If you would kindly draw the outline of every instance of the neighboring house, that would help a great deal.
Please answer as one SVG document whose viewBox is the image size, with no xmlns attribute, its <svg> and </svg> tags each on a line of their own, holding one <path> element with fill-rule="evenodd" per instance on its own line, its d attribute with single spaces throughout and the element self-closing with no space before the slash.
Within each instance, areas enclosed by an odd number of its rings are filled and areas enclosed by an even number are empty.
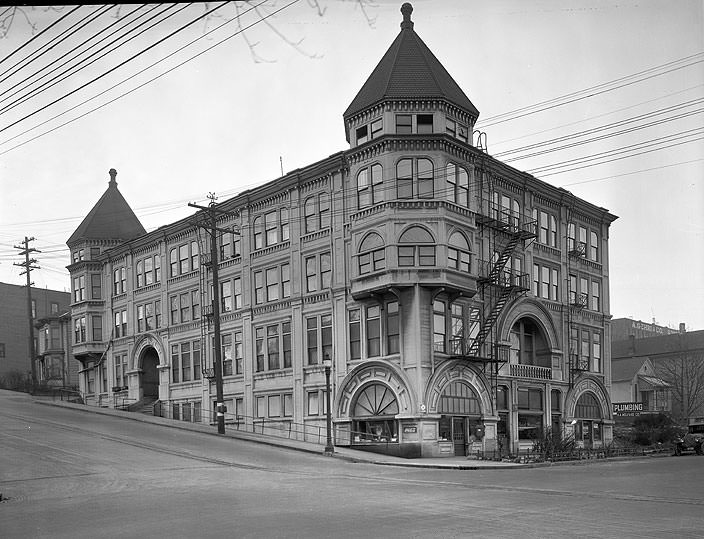
<svg viewBox="0 0 704 539">
<path fill-rule="evenodd" d="M 634 337 L 612 342 L 612 376 L 615 380 L 615 368 L 622 362 L 643 362 L 648 360 L 653 369 L 654 376 L 661 379 L 669 385 L 672 399 L 671 412 L 675 418 L 684 422 L 687 418 L 704 415 L 704 330 L 685 332 L 683 329 L 680 333 L 639 339 Z M 644 391 L 649 391 L 651 385 L 647 379 L 633 387 L 633 396 L 641 399 Z"/>
<path fill-rule="evenodd" d="M 617 358 L 612 356 L 612 375 L 611 396 L 614 404 L 629 404 L 633 403 L 642 404 L 637 410 L 644 412 L 659 412 L 670 413 L 672 409 L 672 399 L 670 385 L 658 376 L 652 363 L 647 357 L 625 357 Z"/>
<path fill-rule="evenodd" d="M 401 31 L 342 116 L 350 148 L 218 204 L 218 253 L 211 253 L 208 234 L 197 226 L 204 212 L 147 233 L 117 188 L 116 171 L 110 170 L 109 188 L 67 242 L 71 252 L 73 356 L 81 363 L 80 386 L 88 405 L 158 402 L 168 416 L 191 421 L 212 420 L 215 391 L 211 376 L 214 346 L 220 347 L 228 418 L 238 417 L 248 429 L 277 426 L 300 438 L 318 440 L 325 427 L 325 357 L 332 359 L 332 411 L 335 444 L 413 456 L 444 456 L 527 449 L 548 432 L 574 434 L 584 446 L 607 444 L 612 438 L 608 227 L 617 218 L 606 210 L 493 159 L 473 135 L 478 111 L 414 30 L 410 5 L 404 4 Z M 212 290 L 218 290 L 221 334 L 217 343 L 214 336 Z M 212 265 L 217 257 L 219 280 L 213 284 Z"/>
<path fill-rule="evenodd" d="M 78 370 L 79 362 L 75 361 L 71 352 L 71 337 L 70 333 L 71 319 L 70 311 L 59 315 L 54 313 L 36 321 L 35 326 L 38 330 L 37 366 L 37 377 L 39 382 L 51 387 L 78 388 Z"/>
<path fill-rule="evenodd" d="M 0 283 L 0 379 L 7 385 L 11 379 L 21 377 L 27 380 L 31 377 L 32 367 L 30 359 L 30 344 L 29 340 L 30 322 L 27 310 L 27 287 L 4 283 Z M 67 312 L 71 301 L 71 294 L 66 292 L 31 287 L 32 305 L 32 345 L 34 350 L 35 362 L 38 349 L 38 330 L 34 327 L 37 320 Z"/>
</svg>

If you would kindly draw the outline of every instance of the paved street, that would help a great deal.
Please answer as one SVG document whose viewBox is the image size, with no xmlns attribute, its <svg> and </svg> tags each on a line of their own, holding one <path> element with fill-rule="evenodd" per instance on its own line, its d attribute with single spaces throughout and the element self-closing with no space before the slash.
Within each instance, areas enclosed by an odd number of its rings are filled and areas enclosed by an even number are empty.
<svg viewBox="0 0 704 539">
<path fill-rule="evenodd" d="M 699 537 L 704 527 L 704 456 L 669 457 L 548 467 L 471 470 L 410 468 L 350 462 L 292 450 L 81 411 L 37 404 L 27 395 L 0 391 L 0 493 L 0 536 L 5 537 L 353 537 L 658 537 Z"/>
</svg>

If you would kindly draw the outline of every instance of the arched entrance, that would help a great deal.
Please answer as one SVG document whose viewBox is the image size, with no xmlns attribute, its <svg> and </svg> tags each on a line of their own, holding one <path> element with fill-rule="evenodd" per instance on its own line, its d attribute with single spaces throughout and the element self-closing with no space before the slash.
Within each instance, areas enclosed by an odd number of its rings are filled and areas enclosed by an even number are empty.
<svg viewBox="0 0 704 539">
<path fill-rule="evenodd" d="M 511 345 L 510 347 L 511 363 L 525 365 L 529 365 L 550 368 L 552 364 L 550 345 L 546 336 L 540 325 L 536 321 L 529 317 L 524 316 L 516 321 L 511 328 L 509 337 Z"/>
<path fill-rule="evenodd" d="M 456 380 L 447 384 L 440 395 L 437 410 L 441 415 L 439 422 L 439 440 L 449 440 L 453 442 L 455 456 L 465 456 L 471 443 L 483 439 L 483 424 L 481 420 L 481 405 L 478 395 L 470 385 L 461 380 Z"/>
<path fill-rule="evenodd" d="M 142 353 L 141 358 L 141 369 L 140 380 L 143 396 L 143 398 L 149 398 L 158 399 L 159 395 L 159 383 L 157 367 L 159 363 L 159 357 L 157 351 L 152 347 L 146 347 Z"/>
<path fill-rule="evenodd" d="M 590 392 L 585 392 L 578 399 L 575 407 L 574 422 L 574 436 L 576 441 L 582 444 L 585 449 L 601 446 L 603 442 L 602 426 L 603 420 L 601 411 L 601 407 L 595 395 Z"/>
</svg>

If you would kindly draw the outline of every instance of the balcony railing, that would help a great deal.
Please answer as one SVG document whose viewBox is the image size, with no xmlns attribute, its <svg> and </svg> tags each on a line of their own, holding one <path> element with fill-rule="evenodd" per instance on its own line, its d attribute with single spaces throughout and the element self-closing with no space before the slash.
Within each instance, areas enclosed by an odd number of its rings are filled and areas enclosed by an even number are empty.
<svg viewBox="0 0 704 539">
<path fill-rule="evenodd" d="M 517 288 L 529 290 L 530 286 L 530 275 L 510 268 L 504 268 L 497 273 L 493 278 L 492 275 L 492 269 L 495 262 L 483 260 L 478 260 L 479 279 L 491 280 L 496 285 L 506 288 Z"/>
<path fill-rule="evenodd" d="M 552 369 L 548 367 L 544 367 L 532 365 L 518 364 L 510 364 L 510 375 L 515 377 L 546 380 L 550 380 L 552 376 Z"/>
<path fill-rule="evenodd" d="M 569 239 L 568 242 L 568 255 L 575 257 L 586 257 L 586 242 L 576 242 L 575 240 Z"/>
<path fill-rule="evenodd" d="M 526 215 L 506 208 L 493 202 L 487 202 L 485 208 L 482 208 L 482 215 L 478 216 L 478 220 L 498 229 L 515 234 L 519 234 L 526 237 L 534 237 L 536 234 L 537 221 Z"/>
<path fill-rule="evenodd" d="M 585 357 L 580 356 L 574 353 L 570 353 L 570 361 L 573 369 L 577 371 L 589 371 L 589 359 Z"/>
<path fill-rule="evenodd" d="M 570 306 L 578 308 L 586 308 L 588 304 L 588 297 L 586 293 L 579 293 L 571 292 L 570 295 L 570 301 L 569 299 Z"/>
</svg>

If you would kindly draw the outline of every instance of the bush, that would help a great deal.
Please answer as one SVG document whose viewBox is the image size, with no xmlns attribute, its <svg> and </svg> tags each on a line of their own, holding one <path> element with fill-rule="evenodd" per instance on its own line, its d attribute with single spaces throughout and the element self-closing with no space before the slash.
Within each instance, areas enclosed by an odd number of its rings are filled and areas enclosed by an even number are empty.
<svg viewBox="0 0 704 539">
<path fill-rule="evenodd" d="M 660 414 L 647 414 L 636 417 L 633 423 L 633 442 L 638 445 L 647 446 L 653 445 L 659 443 L 670 443 L 679 429 L 670 416 L 661 412 Z"/>
</svg>

